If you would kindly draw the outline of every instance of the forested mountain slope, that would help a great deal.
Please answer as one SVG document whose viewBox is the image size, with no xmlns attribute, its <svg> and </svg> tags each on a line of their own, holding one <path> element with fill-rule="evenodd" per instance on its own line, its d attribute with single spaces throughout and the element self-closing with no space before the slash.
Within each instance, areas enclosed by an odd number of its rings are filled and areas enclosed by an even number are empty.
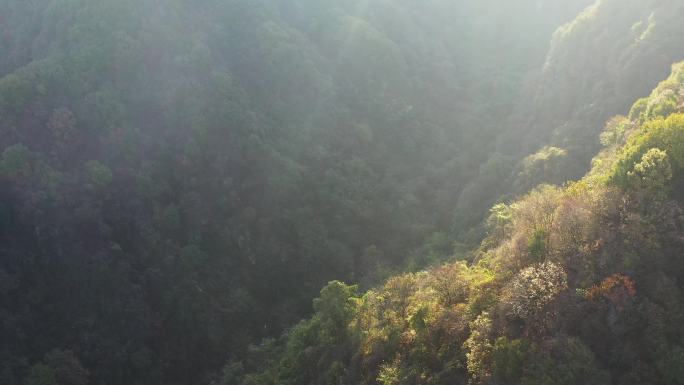
<svg viewBox="0 0 684 385">
<path fill-rule="evenodd" d="M 637 101 L 626 116 L 613 117 L 600 137 L 604 148 L 594 160 L 592 170 L 582 179 L 564 187 L 540 186 L 513 203 L 495 205 L 487 222 L 488 234 L 471 265 L 463 262 L 449 263 L 426 271 L 393 277 L 380 286 L 365 293 L 337 281 L 329 283 L 314 302 L 316 312 L 312 318 L 301 322 L 279 341 L 268 341 L 252 350 L 250 359 L 229 363 L 217 385 L 381 384 L 386 385 L 430 384 L 570 385 L 583 384 L 681 384 L 684 377 L 684 260 L 684 214 L 684 62 L 674 66 L 672 75 L 658 86 L 649 97 Z"/>
<path fill-rule="evenodd" d="M 535 95 L 535 115 L 529 126 L 534 135 L 549 135 L 556 144 L 569 149 L 588 162 L 597 150 L 595 140 L 600 124 L 612 116 L 621 112 L 637 98 L 651 90 L 659 80 L 668 75 L 671 64 L 684 59 L 683 45 L 684 26 L 680 21 L 684 11 L 684 4 L 680 1 L 625 1 L 603 0 L 584 11 L 577 19 L 558 30 L 555 34 L 545 67 L 544 75 Z M 539 122 L 533 120 L 545 120 L 551 127 L 539 127 Z"/>
<path fill-rule="evenodd" d="M 507 128 L 500 132 L 488 164 L 463 192 L 459 199 L 455 221 L 458 229 L 469 229 L 481 222 L 481 214 L 468 219 L 478 205 L 481 212 L 485 211 L 505 193 L 521 194 L 541 182 L 558 183 L 581 177 L 589 167 L 591 159 L 600 148 L 596 139 L 605 121 L 628 108 L 635 100 L 651 90 L 659 81 L 667 76 L 673 63 L 684 59 L 684 2 L 677 0 L 599 0 L 578 15 L 574 20 L 555 31 L 544 66 L 538 75 L 532 77 L 520 95 L 520 101 L 501 124 Z M 503 176 L 508 180 L 503 189 L 492 188 L 493 181 Z M 501 162 L 508 157 L 512 157 L 513 161 Z"/>
<path fill-rule="evenodd" d="M 451 255 L 453 208 L 466 183 L 477 176 L 531 72 L 542 67 L 552 32 L 586 6 L 589 0 L 472 0 L 388 1 L 344 0 L 0 0 L 0 377 L 1 384 L 199 384 L 231 358 L 240 358 L 249 343 L 276 334 L 310 312 L 310 300 L 324 283 L 334 278 L 369 285 L 384 271 L 403 267 L 412 256 L 423 258 L 416 265 Z M 503 179 L 489 189 L 501 192 Z"/>
<path fill-rule="evenodd" d="M 577 384 L 677 384 L 683 376 L 681 288 L 681 157 L 682 67 L 623 118 L 610 119 L 663 80 L 673 61 L 684 59 L 684 4 L 679 0 L 596 0 L 573 0 L 0 0 L 0 383 L 12 385 L 205 384 L 229 361 L 219 384 Z M 314 304 L 315 314 L 279 340 L 249 348 L 250 344 L 276 335 L 312 313 L 311 300 L 325 283 L 335 279 L 360 285 L 329 284 Z M 542 187 L 526 194 L 541 182 L 559 184 L 585 174 L 599 147 L 598 134 L 608 120 L 590 175 L 567 187 Z M 420 269 L 452 257 L 470 260 L 384 280 L 395 271 Z M 481 243 L 485 214 L 493 205 L 484 242 L 474 256 L 452 241 Z"/>
</svg>

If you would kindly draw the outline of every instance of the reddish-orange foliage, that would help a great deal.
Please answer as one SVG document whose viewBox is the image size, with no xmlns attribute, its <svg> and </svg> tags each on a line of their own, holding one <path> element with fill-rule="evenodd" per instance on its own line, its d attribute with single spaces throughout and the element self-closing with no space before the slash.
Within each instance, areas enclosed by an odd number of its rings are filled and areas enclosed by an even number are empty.
<svg viewBox="0 0 684 385">
<path fill-rule="evenodd" d="M 608 301 L 619 309 L 622 309 L 628 300 L 636 295 L 636 285 L 631 277 L 620 274 L 615 274 L 606 278 L 598 284 L 593 286 L 587 293 L 587 299 L 594 301 L 598 301 L 601 299 L 607 299 Z"/>
</svg>

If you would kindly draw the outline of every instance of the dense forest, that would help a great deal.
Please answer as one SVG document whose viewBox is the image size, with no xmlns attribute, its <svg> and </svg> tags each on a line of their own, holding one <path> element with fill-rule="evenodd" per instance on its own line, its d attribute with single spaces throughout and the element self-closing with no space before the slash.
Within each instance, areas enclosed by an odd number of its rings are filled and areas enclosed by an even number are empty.
<svg viewBox="0 0 684 385">
<path fill-rule="evenodd" d="M 627 115 L 612 118 L 601 135 L 602 151 L 594 158 L 592 170 L 583 178 L 562 187 L 541 185 L 514 202 L 494 205 L 486 222 L 489 234 L 474 253 L 472 262 L 455 261 L 414 273 L 399 275 L 362 294 L 357 287 L 333 281 L 323 288 L 314 303 L 315 313 L 277 341 L 269 340 L 251 350 L 246 361 L 227 364 L 222 379 L 214 384 L 383 384 L 540 384 L 683 384 L 684 374 L 684 293 L 680 282 L 684 272 L 684 213 L 680 205 L 684 202 L 684 61 L 648 97 L 637 101 Z"/>
<path fill-rule="evenodd" d="M 524 385 L 618 384 L 673 385 L 684 383 L 684 212 L 684 65 L 684 30 L 683 0 L 87 0 L 0 0 L 0 383 L 11 385 L 421 385 L 425 384 Z"/>
</svg>

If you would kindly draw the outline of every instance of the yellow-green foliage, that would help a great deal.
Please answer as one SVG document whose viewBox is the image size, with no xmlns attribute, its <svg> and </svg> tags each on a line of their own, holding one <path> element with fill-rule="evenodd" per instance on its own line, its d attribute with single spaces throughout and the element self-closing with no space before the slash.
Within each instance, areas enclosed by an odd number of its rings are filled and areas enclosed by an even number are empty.
<svg viewBox="0 0 684 385">
<path fill-rule="evenodd" d="M 671 76 L 666 80 L 660 83 L 654 90 L 648 98 L 641 99 L 635 103 L 630 111 L 629 118 L 634 121 L 641 123 L 656 119 L 660 117 L 665 117 L 673 113 L 684 111 L 684 62 L 673 65 Z"/>
<path fill-rule="evenodd" d="M 657 166 L 652 162 L 669 163 L 658 167 L 667 168 L 671 167 L 671 171 L 663 171 L 667 174 L 658 178 L 678 177 L 684 168 L 684 106 L 684 63 L 673 64 L 671 76 L 656 87 L 649 97 L 638 100 L 632 107 L 628 117 L 619 116 L 610 120 L 601 136 L 601 142 L 607 148 L 594 159 L 594 167 L 591 174 L 594 178 L 607 181 L 611 184 L 625 188 L 629 185 L 634 189 L 636 180 L 644 178 L 645 167 L 651 165 L 651 171 Z M 651 190 L 664 182 L 643 181 L 638 184 L 649 184 Z M 663 153 L 655 156 L 655 149 Z"/>
<path fill-rule="evenodd" d="M 634 167 L 639 164 L 645 154 L 652 149 L 658 149 L 665 152 L 668 157 L 672 167 L 672 172 L 677 176 L 684 167 L 684 114 L 677 113 L 670 115 L 666 118 L 659 117 L 646 123 L 628 139 L 628 143 L 622 150 L 619 155 L 619 159 L 616 164 L 611 176 L 614 181 L 620 185 L 626 184 L 630 174 L 634 172 Z"/>
</svg>

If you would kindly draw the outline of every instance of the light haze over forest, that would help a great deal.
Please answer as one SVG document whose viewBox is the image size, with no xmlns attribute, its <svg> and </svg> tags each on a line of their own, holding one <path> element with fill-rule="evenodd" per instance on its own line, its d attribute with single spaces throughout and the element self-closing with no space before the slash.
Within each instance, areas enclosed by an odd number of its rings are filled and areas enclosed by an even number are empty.
<svg viewBox="0 0 684 385">
<path fill-rule="evenodd" d="M 684 385 L 684 28 L 684 0 L 0 0 L 0 385 Z"/>
</svg>

